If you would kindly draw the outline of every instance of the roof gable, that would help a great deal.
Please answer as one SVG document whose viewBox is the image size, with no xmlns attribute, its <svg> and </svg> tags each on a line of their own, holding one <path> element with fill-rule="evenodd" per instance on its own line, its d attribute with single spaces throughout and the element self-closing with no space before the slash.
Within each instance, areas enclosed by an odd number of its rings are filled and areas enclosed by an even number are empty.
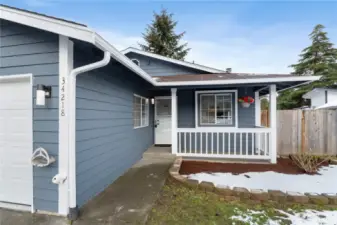
<svg viewBox="0 0 337 225">
<path fill-rule="evenodd" d="M 156 54 L 140 50 L 135 48 L 130 47 L 120 52 L 122 52 L 124 54 L 135 53 L 144 56 L 154 59 L 159 60 L 164 62 L 169 63 L 188 68 L 206 72 L 211 73 L 221 73 L 225 72 L 225 71 L 209 67 L 197 64 L 175 59 L 170 58 Z"/>
<path fill-rule="evenodd" d="M 143 55 L 136 53 L 130 52 L 125 55 L 128 57 L 132 60 L 137 60 L 137 63 L 139 63 L 139 67 L 152 76 L 170 76 L 182 74 L 196 74 L 207 73 L 207 72 L 200 70 L 184 66 L 154 58 Z"/>
</svg>

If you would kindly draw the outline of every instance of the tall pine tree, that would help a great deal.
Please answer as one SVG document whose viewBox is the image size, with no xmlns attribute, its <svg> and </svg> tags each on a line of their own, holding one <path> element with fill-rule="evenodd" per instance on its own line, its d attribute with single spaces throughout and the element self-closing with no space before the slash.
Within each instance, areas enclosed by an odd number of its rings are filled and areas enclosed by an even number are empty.
<svg viewBox="0 0 337 225">
<path fill-rule="evenodd" d="M 318 75 L 322 76 L 321 80 L 314 83 L 295 89 L 284 92 L 279 96 L 278 103 L 280 109 L 290 109 L 300 107 L 308 104 L 302 97 L 304 93 L 309 91 L 316 87 L 321 87 L 334 84 L 337 80 L 337 50 L 334 46 L 329 40 L 327 36 L 327 32 L 324 31 L 324 26 L 320 24 L 317 24 L 309 35 L 311 41 L 311 45 L 305 48 L 299 56 L 300 58 L 297 64 L 290 65 L 294 70 L 293 74 L 300 75 Z"/>
<path fill-rule="evenodd" d="M 161 55 L 175 59 L 184 60 L 190 49 L 187 47 L 187 43 L 183 44 L 179 43 L 182 37 L 184 36 L 185 32 L 178 34 L 175 33 L 175 29 L 177 22 L 173 20 L 173 14 L 169 14 L 166 9 L 163 9 L 160 14 L 154 13 L 154 19 L 151 24 L 147 26 L 146 31 L 143 35 L 144 41 L 145 39 L 145 44 L 139 44 L 142 50 L 143 50 Z"/>
<path fill-rule="evenodd" d="M 300 75 L 316 75 L 327 76 L 331 70 L 334 65 L 336 65 L 337 55 L 337 49 L 335 49 L 333 45 L 329 40 L 327 36 L 327 32 L 324 31 L 324 26 L 320 24 L 317 24 L 312 31 L 309 36 L 312 42 L 310 46 L 306 47 L 299 56 L 300 56 L 298 63 L 290 66 L 294 69 L 294 73 Z"/>
</svg>

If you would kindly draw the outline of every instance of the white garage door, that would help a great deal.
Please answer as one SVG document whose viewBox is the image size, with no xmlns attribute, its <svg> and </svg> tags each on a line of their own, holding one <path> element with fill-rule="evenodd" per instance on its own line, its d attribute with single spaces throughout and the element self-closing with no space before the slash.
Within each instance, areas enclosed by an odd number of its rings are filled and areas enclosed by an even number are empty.
<svg viewBox="0 0 337 225">
<path fill-rule="evenodd" d="M 32 167 L 30 162 L 30 158 L 32 154 L 32 89 L 29 78 L 21 79 L 8 79 L 0 76 L 0 202 L 5 202 L 29 205 L 32 203 Z"/>
</svg>

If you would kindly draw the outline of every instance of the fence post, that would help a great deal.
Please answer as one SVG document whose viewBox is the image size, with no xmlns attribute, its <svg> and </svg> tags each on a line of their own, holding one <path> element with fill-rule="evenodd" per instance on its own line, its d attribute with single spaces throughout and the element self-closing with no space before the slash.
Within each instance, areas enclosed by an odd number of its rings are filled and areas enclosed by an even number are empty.
<svg viewBox="0 0 337 225">
<path fill-rule="evenodd" d="M 304 110 L 302 110 L 301 115 L 301 121 L 300 119 L 301 123 L 301 152 L 304 153 L 305 151 L 305 114 Z"/>
</svg>

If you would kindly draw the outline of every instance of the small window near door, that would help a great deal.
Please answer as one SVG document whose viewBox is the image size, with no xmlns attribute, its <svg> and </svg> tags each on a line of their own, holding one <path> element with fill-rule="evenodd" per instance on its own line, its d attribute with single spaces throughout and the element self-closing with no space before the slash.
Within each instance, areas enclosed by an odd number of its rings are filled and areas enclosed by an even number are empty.
<svg viewBox="0 0 337 225">
<path fill-rule="evenodd" d="M 143 96 L 134 95 L 133 100 L 133 118 L 134 128 L 138 128 L 145 127 L 149 125 L 149 99 L 142 97 Z"/>
</svg>

